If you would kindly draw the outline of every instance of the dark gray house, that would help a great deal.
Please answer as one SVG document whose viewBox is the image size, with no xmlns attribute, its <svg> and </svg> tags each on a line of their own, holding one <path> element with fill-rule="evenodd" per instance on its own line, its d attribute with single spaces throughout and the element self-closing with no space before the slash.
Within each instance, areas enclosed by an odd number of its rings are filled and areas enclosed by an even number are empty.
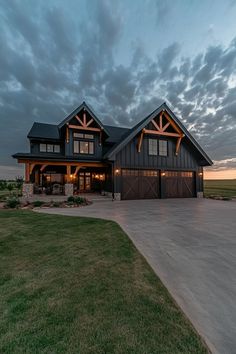
<svg viewBox="0 0 236 354">
<path fill-rule="evenodd" d="M 167 105 L 164 103 L 131 129 L 113 126 L 104 125 L 91 110 L 85 102 L 84 102 L 58 125 L 39 123 L 34 123 L 28 135 L 30 143 L 30 153 L 18 153 L 12 156 L 18 159 L 19 163 L 25 163 L 25 179 L 24 192 L 29 193 L 63 193 L 67 195 L 88 192 L 102 192 L 111 196 L 116 199 L 138 199 L 182 197 L 194 197 L 201 196 L 203 191 L 203 167 L 211 165 L 211 160 Z"/>
</svg>

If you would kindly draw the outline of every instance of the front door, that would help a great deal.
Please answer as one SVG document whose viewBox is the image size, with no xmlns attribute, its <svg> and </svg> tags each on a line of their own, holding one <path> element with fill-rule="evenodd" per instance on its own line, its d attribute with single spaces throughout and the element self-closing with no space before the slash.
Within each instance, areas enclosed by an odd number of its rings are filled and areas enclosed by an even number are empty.
<svg viewBox="0 0 236 354">
<path fill-rule="evenodd" d="M 79 175 L 79 191 L 90 191 L 91 189 L 91 173 L 89 172 L 80 172 Z"/>
</svg>

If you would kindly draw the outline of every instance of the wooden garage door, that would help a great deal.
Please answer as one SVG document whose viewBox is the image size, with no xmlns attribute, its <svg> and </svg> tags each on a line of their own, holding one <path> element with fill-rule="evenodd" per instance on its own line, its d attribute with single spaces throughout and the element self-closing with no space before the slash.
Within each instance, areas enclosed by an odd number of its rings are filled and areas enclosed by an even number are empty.
<svg viewBox="0 0 236 354">
<path fill-rule="evenodd" d="M 159 198 L 159 171 L 155 170 L 148 170 L 122 169 L 122 199 L 130 200 L 131 199 L 150 199 Z"/>
<path fill-rule="evenodd" d="M 191 171 L 166 171 L 165 176 L 165 197 L 168 198 L 182 198 L 195 197 L 194 173 Z"/>
</svg>

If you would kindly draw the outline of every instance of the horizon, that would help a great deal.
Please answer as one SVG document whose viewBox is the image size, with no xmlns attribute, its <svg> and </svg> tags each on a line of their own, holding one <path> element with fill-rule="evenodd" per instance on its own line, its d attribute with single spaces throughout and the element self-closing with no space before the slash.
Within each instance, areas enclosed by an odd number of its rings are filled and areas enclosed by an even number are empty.
<svg viewBox="0 0 236 354">
<path fill-rule="evenodd" d="M 202 4 L 195 0 L 157 1 L 152 0 L 142 1 L 122 0 L 111 2 L 107 0 L 75 1 L 50 0 L 46 3 L 29 1 L 22 4 L 16 0 L 10 0 L 0 6 L 0 33 L 2 48 L 0 55 L 0 177 L 18 175 L 22 171 L 10 155 L 15 153 L 29 151 L 29 143 L 26 137 L 34 121 L 55 124 L 59 122 L 84 100 L 90 105 L 105 124 L 131 127 L 165 101 L 213 161 L 215 165 L 204 169 L 205 179 L 236 179 L 236 36 L 235 31 L 236 1 L 205 0 Z"/>
</svg>

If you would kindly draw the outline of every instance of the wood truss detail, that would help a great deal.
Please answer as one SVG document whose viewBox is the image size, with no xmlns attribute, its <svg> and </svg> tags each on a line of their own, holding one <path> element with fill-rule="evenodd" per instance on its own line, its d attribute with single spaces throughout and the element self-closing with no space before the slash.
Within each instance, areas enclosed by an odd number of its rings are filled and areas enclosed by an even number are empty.
<svg viewBox="0 0 236 354">
<path fill-rule="evenodd" d="M 142 143 L 144 134 L 151 134 L 161 136 L 177 137 L 176 146 L 176 150 L 175 152 L 177 156 L 180 148 L 180 146 L 181 142 L 184 137 L 185 136 L 181 130 L 170 117 L 167 113 L 166 111 L 162 111 L 159 116 L 159 122 L 155 121 L 157 120 L 152 119 L 152 123 L 155 128 L 155 130 L 149 129 L 142 129 L 142 131 L 139 137 L 137 148 L 138 152 L 142 151 L 141 150 Z M 163 116 L 167 121 L 163 127 Z M 172 131 L 167 131 L 167 127 L 168 128 L 172 126 Z"/>
<path fill-rule="evenodd" d="M 75 117 L 77 120 L 79 124 L 80 125 L 72 125 L 74 124 L 67 126 L 72 129 L 76 129 L 85 130 L 101 132 L 101 128 L 99 128 L 91 127 L 91 125 L 94 121 L 94 119 L 92 118 L 88 121 L 87 122 L 86 111 L 83 111 L 83 119 L 81 119 L 76 113 Z"/>
</svg>

